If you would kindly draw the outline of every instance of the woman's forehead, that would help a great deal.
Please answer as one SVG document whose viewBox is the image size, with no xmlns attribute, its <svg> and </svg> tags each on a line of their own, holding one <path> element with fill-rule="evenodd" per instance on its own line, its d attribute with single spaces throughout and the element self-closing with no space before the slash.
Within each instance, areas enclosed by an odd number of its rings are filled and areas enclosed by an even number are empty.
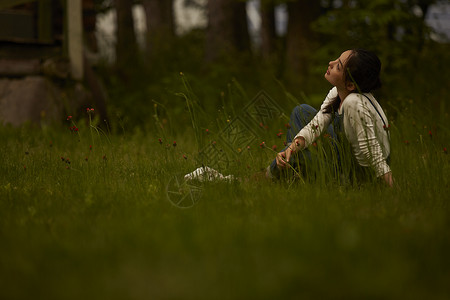
<svg viewBox="0 0 450 300">
<path fill-rule="evenodd" d="M 345 63 L 350 55 L 351 55 L 352 51 L 353 50 L 348 50 L 344 51 L 340 56 L 339 59 L 344 63 Z"/>
</svg>

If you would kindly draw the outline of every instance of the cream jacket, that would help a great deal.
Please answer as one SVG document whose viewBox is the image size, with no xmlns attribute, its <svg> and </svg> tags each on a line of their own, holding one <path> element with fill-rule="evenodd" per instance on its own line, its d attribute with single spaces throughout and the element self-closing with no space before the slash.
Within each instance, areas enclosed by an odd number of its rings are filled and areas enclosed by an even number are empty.
<svg viewBox="0 0 450 300">
<path fill-rule="evenodd" d="M 388 130 L 389 125 L 385 114 L 383 110 L 371 93 L 363 94 L 370 98 L 374 106 L 363 95 L 356 93 L 350 93 L 344 100 L 338 112 L 343 118 L 343 124 L 345 135 L 351 145 L 353 153 L 357 161 L 361 166 L 373 168 L 377 177 L 381 176 L 391 171 L 386 159 L 390 154 L 390 142 Z M 316 116 L 294 137 L 303 137 L 306 143 L 306 147 L 310 146 L 322 133 L 330 124 L 332 120 L 332 114 L 323 112 L 324 108 L 338 95 L 336 86 L 329 91 Z M 386 123 L 385 125 L 375 109 L 374 105 Z"/>
</svg>

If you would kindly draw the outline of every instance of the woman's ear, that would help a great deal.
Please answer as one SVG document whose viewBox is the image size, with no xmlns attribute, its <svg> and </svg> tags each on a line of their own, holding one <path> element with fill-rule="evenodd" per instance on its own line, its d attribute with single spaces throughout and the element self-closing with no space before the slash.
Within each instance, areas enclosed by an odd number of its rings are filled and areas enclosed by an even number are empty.
<svg viewBox="0 0 450 300">
<path fill-rule="evenodd" d="M 350 92 L 354 91 L 356 88 L 356 87 L 354 83 L 350 81 L 350 83 L 349 81 L 346 85 L 346 89 Z"/>
</svg>

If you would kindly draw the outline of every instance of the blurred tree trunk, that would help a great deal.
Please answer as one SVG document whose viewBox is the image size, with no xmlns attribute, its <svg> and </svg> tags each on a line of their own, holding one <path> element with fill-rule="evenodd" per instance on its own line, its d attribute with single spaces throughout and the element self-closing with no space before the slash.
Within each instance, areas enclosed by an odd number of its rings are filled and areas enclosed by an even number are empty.
<svg viewBox="0 0 450 300">
<path fill-rule="evenodd" d="M 311 56 L 311 52 L 315 50 L 317 42 L 317 37 L 311 29 L 310 24 L 318 18 L 321 14 L 321 8 L 320 1 L 296 0 L 287 3 L 288 7 L 288 16 L 289 14 L 286 42 L 286 59 L 287 73 L 288 77 L 296 78 L 296 82 L 308 75 L 308 60 Z"/>
<path fill-rule="evenodd" d="M 264 59 L 268 59 L 271 57 L 275 50 L 276 31 L 275 28 L 275 11 L 274 4 L 273 0 L 262 0 L 260 8 L 261 18 L 261 54 Z"/>
<path fill-rule="evenodd" d="M 428 10 L 430 6 L 436 2 L 436 0 L 408 0 L 408 4 L 412 13 L 415 6 L 419 7 L 422 13 L 421 15 L 415 17 L 415 24 L 411 27 L 406 30 L 407 34 L 417 37 L 417 51 L 421 53 L 425 44 L 426 36 L 426 28 L 427 26 L 425 21 Z M 411 15 L 415 15 L 413 12 Z"/>
<path fill-rule="evenodd" d="M 117 15 L 117 31 L 116 54 L 116 66 L 119 72 L 125 75 L 127 74 L 129 69 L 136 65 L 137 59 L 138 50 L 132 14 L 132 0 L 115 0 L 116 11 Z"/>
<path fill-rule="evenodd" d="M 207 61 L 214 61 L 224 54 L 229 54 L 238 51 L 245 51 L 250 49 L 250 39 L 248 29 L 246 7 L 246 3 L 238 0 L 209 0 L 207 5 L 208 15 L 208 25 L 206 37 L 206 52 L 205 56 Z"/>
<path fill-rule="evenodd" d="M 147 58 L 150 59 L 168 47 L 174 36 L 174 25 L 173 4 L 173 0 L 143 0 L 143 4 L 146 16 L 147 27 L 146 44 Z"/>
</svg>

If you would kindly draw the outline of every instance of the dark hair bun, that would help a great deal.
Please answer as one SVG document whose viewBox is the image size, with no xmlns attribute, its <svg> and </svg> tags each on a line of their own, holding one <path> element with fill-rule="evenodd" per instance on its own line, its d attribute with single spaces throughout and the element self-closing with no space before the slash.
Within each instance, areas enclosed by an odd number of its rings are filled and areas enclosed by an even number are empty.
<svg viewBox="0 0 450 300">
<path fill-rule="evenodd" d="M 381 87 L 381 82 L 379 77 L 381 68 L 381 63 L 378 57 L 372 52 L 362 49 L 354 49 L 347 62 L 346 67 L 349 72 L 351 76 L 346 75 L 346 81 L 355 81 L 358 90 L 365 93 L 377 89 Z"/>
</svg>

